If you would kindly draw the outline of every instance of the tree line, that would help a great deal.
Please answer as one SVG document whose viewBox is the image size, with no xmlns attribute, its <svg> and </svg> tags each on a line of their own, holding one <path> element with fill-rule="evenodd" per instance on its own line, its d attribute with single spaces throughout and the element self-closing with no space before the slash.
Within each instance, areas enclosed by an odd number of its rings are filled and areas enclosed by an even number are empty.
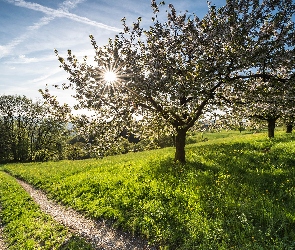
<svg viewBox="0 0 295 250">
<path fill-rule="evenodd" d="M 132 151 L 141 151 L 147 149 L 152 149 L 172 145 L 172 140 L 170 135 L 164 133 L 163 128 L 159 126 L 154 135 L 148 134 L 140 136 L 122 126 L 117 130 L 120 131 L 113 142 L 104 142 L 102 147 L 99 139 L 98 128 L 102 131 L 106 129 L 104 125 L 93 120 L 91 122 L 85 115 L 72 115 L 71 109 L 67 104 L 61 105 L 56 98 L 49 95 L 48 90 L 41 91 L 43 99 L 35 101 L 25 96 L 15 95 L 0 95 L 0 163 L 15 162 L 22 162 L 43 161 L 69 159 L 73 160 L 78 159 L 95 158 L 111 155 L 125 153 Z"/>
<path fill-rule="evenodd" d="M 65 145 L 65 139 L 68 133 L 64 117 L 60 116 L 53 112 L 52 107 L 48 104 L 42 101 L 38 101 L 34 102 L 30 99 L 24 96 L 2 95 L 0 98 L 0 162 L 18 161 L 22 162 L 29 161 L 42 161 L 52 159 L 63 159 L 63 149 Z M 65 108 L 62 112 L 66 112 Z"/>
<path fill-rule="evenodd" d="M 170 146 L 175 146 L 175 136 L 167 126 L 159 119 L 156 124 L 154 120 L 148 123 L 134 120 L 134 124 L 129 124 L 129 130 L 122 126 L 117 130 L 122 132 L 117 134 L 111 142 L 101 141 L 101 134 L 106 128 L 105 123 L 97 123 L 95 119 L 91 121 L 86 116 L 82 115 L 72 116 L 70 107 L 66 105 L 60 106 L 56 99 L 43 92 L 44 100 L 33 101 L 25 96 L 13 95 L 4 95 L 0 96 L 0 163 L 15 162 L 22 162 L 43 161 L 69 159 L 73 160 L 91 158 L 99 158 L 108 155 L 112 155 L 126 153 L 132 151 L 139 151 L 165 147 Z M 205 126 L 207 131 L 213 131 L 223 129 L 239 130 L 246 129 L 254 129 L 258 126 L 263 126 L 262 120 L 257 119 L 252 117 L 248 117 L 252 123 L 248 127 L 242 122 L 240 116 L 228 116 L 229 112 L 217 115 L 212 112 L 203 121 L 198 123 L 191 129 L 192 133 L 203 131 Z M 291 133 L 294 122 L 291 116 L 288 121 L 284 116 L 279 117 L 280 125 L 285 125 L 287 133 Z M 136 134 L 135 130 L 136 126 L 140 128 Z M 213 114 L 214 120 L 211 119 Z"/>
</svg>

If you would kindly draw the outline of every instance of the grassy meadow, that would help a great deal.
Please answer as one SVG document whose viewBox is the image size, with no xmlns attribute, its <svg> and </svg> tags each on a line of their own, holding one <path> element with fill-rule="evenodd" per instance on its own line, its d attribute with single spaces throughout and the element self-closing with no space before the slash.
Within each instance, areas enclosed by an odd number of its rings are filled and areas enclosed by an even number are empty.
<svg viewBox="0 0 295 250">
<path fill-rule="evenodd" d="M 0 216 L 0 220 L 5 226 L 3 230 L 7 240 L 7 246 L 12 250 L 18 250 L 22 249 L 26 250 L 41 249 L 47 249 L 72 250 L 85 249 L 89 250 L 93 248 L 83 240 L 73 235 L 68 229 L 54 221 L 50 216 L 40 211 L 40 209 L 22 187 L 17 183 L 15 179 L 4 172 L 0 171 L 0 203 L 1 207 Z"/>
<path fill-rule="evenodd" d="M 186 147 L 187 159 L 186 165 L 175 164 L 173 160 L 174 149 L 170 148 L 120 155 L 97 160 L 69 161 L 2 165 L 1 169 L 47 192 L 48 196 L 93 218 L 104 218 L 109 220 L 116 226 L 137 235 L 142 235 L 161 249 L 248 249 L 295 249 L 295 136 L 277 131 L 275 139 L 268 139 L 265 133 L 250 134 L 233 132 L 230 136 L 228 132 L 207 134 L 195 140 L 201 142 L 190 144 Z M 21 222 L 17 216 L 13 217 L 6 210 L 8 199 L 16 199 L 1 183 L 1 196 L 0 203 L 2 207 L 1 218 L 5 225 L 13 222 L 16 228 Z M 13 182 L 5 173 L 0 171 L 1 177 Z M 14 237 L 6 232 L 10 240 Z M 20 189 L 12 193 L 21 193 Z M 56 232 L 64 231 L 56 228 Z M 206 141 L 201 141 L 206 136 Z"/>
</svg>

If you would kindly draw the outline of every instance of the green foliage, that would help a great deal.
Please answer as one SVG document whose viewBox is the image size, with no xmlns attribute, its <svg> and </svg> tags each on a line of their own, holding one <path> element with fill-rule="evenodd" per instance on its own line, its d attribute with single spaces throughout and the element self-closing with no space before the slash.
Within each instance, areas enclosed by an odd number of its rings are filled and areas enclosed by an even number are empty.
<svg viewBox="0 0 295 250">
<path fill-rule="evenodd" d="M 71 144 L 67 145 L 67 149 L 66 154 L 68 159 L 72 160 L 85 159 L 90 158 L 89 151 L 90 151 L 89 149 L 87 150 L 85 143 L 79 142 L 77 142 L 72 145 Z"/>
<path fill-rule="evenodd" d="M 46 102 L 39 101 L 35 102 L 24 96 L 0 95 L 0 162 L 20 162 L 37 161 L 58 160 L 63 158 L 63 150 L 67 136 L 68 130 L 66 126 L 67 122 L 66 117 L 70 111 L 66 105 L 60 108 L 63 112 L 58 112 Z"/>
<path fill-rule="evenodd" d="M 23 178 L 36 186 L 45 190 L 52 197 L 94 218 L 104 218 L 112 221 L 114 225 L 132 233 L 144 235 L 152 243 L 158 245 L 163 249 L 295 249 L 295 211 L 294 207 L 295 187 L 295 149 L 294 136 L 278 133 L 277 138 L 269 140 L 264 134 L 245 135 L 218 139 L 187 145 L 187 161 L 185 165 L 173 162 L 173 149 L 169 148 L 158 150 L 107 157 L 101 160 L 68 161 L 33 164 L 8 164 L 3 167 L 12 174 Z"/>
<path fill-rule="evenodd" d="M 71 233 L 64 227 L 55 222 L 51 217 L 40 211 L 39 207 L 35 204 L 31 198 L 21 187 L 15 180 L 14 178 L 1 171 L 0 172 L 0 203 L 1 207 L 0 216 L 2 222 L 4 226 L 4 235 L 7 240 L 8 249 L 15 250 L 24 249 L 28 250 L 32 249 L 82 249 L 91 249 L 90 246 L 80 239 L 71 235 Z"/>
</svg>

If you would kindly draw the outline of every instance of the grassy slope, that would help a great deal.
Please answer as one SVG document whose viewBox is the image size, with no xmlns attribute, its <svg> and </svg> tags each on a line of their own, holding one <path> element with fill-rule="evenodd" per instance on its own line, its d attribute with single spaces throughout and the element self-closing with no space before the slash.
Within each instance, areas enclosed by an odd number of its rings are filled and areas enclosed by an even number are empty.
<svg viewBox="0 0 295 250">
<path fill-rule="evenodd" d="M 7 171 L 46 191 L 53 198 L 86 213 L 89 216 L 96 218 L 106 218 L 112 220 L 115 224 L 129 231 L 145 235 L 150 241 L 168 249 L 295 249 L 295 209 L 294 205 L 295 187 L 295 144 L 291 135 L 277 134 L 274 140 L 267 139 L 263 133 L 229 138 L 223 138 L 190 145 L 186 148 L 188 163 L 184 166 L 175 164 L 172 159 L 174 150 L 170 148 L 159 150 L 109 157 L 102 160 L 69 161 L 57 162 L 21 164 L 11 164 L 4 166 Z"/>
<path fill-rule="evenodd" d="M 8 239 L 7 244 L 10 249 L 24 249 L 28 250 L 33 249 L 58 249 L 62 250 L 71 249 L 92 249 L 91 247 L 80 239 L 71 235 L 71 233 L 64 227 L 53 221 L 52 218 L 40 211 L 39 207 L 36 205 L 30 197 L 15 180 L 14 178 L 1 171 L 0 174 L 0 201 L 1 207 L 0 216 L 1 220 L 4 225 L 4 236 Z"/>
</svg>

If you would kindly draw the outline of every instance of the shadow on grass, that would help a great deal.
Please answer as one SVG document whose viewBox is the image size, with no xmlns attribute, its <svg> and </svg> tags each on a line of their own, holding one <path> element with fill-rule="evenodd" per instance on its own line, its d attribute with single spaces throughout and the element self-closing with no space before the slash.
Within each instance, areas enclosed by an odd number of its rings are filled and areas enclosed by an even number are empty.
<svg viewBox="0 0 295 250">
<path fill-rule="evenodd" d="M 82 250 L 80 249 L 87 250 L 93 250 L 94 248 L 88 243 L 87 243 L 82 239 L 76 236 L 72 236 L 71 238 L 66 241 L 63 245 L 58 248 L 58 250 Z"/>
<path fill-rule="evenodd" d="M 221 249 L 295 249 L 295 209 L 294 205 L 295 191 L 295 143 L 289 145 L 291 139 L 280 138 L 273 140 L 266 140 L 250 143 L 239 142 L 214 144 L 190 147 L 187 151 L 188 159 L 186 165 L 174 163 L 171 158 L 150 162 L 150 176 L 161 184 L 159 189 L 154 195 L 161 207 L 165 222 L 160 221 L 157 223 L 163 223 L 166 227 L 171 228 L 169 238 L 170 247 L 182 249 Z"/>
</svg>

